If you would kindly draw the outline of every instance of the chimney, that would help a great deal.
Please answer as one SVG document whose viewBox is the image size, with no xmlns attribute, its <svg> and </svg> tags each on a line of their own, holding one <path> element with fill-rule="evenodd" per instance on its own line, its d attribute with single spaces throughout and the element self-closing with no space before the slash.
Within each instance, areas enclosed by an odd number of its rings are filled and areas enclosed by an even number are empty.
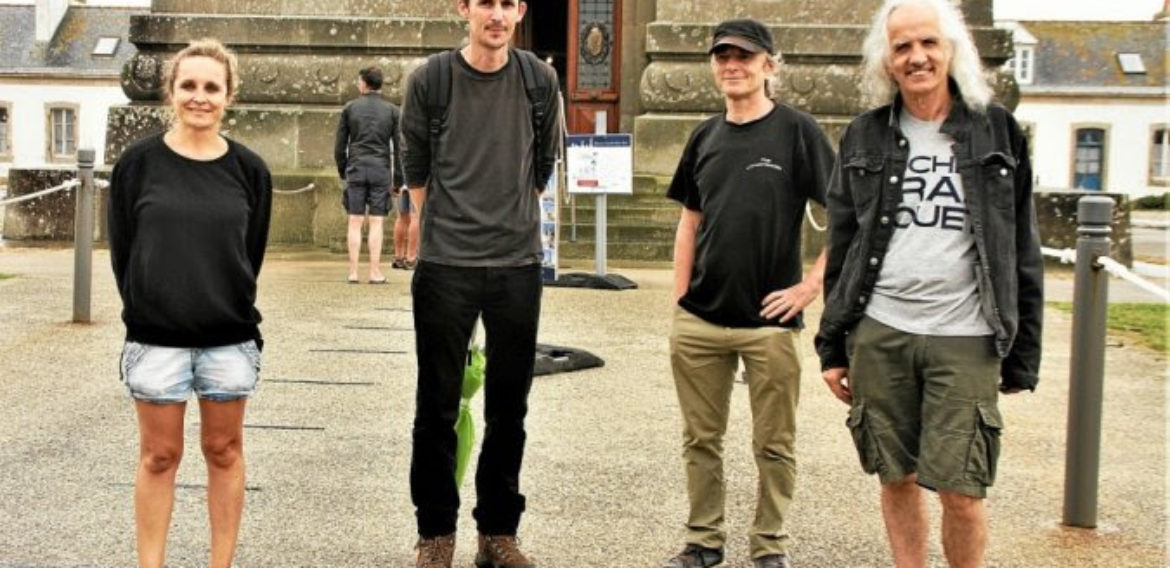
<svg viewBox="0 0 1170 568">
<path fill-rule="evenodd" d="M 69 8 L 69 0 L 36 0 L 35 7 L 35 19 L 36 27 L 35 38 L 37 42 L 47 42 L 51 40 Z"/>
<path fill-rule="evenodd" d="M 1157 21 L 1170 22 L 1170 0 L 1165 0 L 1165 2 L 1163 10 L 1154 16 L 1154 20 Z"/>
</svg>

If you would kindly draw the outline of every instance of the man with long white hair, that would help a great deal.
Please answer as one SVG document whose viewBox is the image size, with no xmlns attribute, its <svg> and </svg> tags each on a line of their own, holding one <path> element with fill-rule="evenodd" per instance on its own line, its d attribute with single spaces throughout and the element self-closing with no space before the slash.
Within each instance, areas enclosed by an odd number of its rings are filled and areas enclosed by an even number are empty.
<svg viewBox="0 0 1170 568">
<path fill-rule="evenodd" d="M 978 54 L 958 8 L 946 0 L 887 0 L 878 12 L 864 47 L 865 93 L 880 107 L 855 118 L 843 136 L 827 202 L 830 219 L 825 309 L 816 342 L 826 384 L 850 409 L 847 419 L 864 471 L 880 477 L 882 509 L 896 567 L 926 567 L 928 524 L 923 487 L 937 492 L 942 504 L 942 543 L 948 563 L 954 567 L 981 567 L 987 540 L 985 490 L 994 483 L 1003 422 L 997 406 L 997 395 L 1035 389 L 1038 379 L 1042 310 L 1042 263 L 1032 201 L 1031 173 L 1026 138 L 1011 114 L 992 100 Z"/>
</svg>

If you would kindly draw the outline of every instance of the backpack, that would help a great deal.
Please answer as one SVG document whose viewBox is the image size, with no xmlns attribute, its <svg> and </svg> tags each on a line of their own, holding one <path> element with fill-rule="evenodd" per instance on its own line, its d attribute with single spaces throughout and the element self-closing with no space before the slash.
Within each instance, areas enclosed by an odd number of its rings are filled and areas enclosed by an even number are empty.
<svg viewBox="0 0 1170 568">
<path fill-rule="evenodd" d="M 426 76 L 427 94 L 427 112 L 432 165 L 437 154 L 437 146 L 441 129 L 445 121 L 451 95 L 452 60 L 455 50 L 449 50 L 428 56 Z M 547 65 L 532 52 L 509 47 L 509 57 L 517 61 L 521 71 L 522 80 L 531 108 L 531 120 L 534 133 L 538 136 L 543 131 L 549 112 L 545 107 L 552 85 L 544 73 L 539 72 L 539 66 Z M 540 144 L 535 144 L 534 164 L 540 164 L 542 156 Z"/>
</svg>

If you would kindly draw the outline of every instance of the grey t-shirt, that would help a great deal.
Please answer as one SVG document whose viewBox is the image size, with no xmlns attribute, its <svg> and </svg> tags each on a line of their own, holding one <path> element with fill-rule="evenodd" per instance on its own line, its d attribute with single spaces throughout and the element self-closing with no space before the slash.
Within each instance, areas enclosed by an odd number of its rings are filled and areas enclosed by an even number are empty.
<svg viewBox="0 0 1170 568">
<path fill-rule="evenodd" d="M 991 335 L 993 331 L 981 312 L 975 271 L 977 252 L 951 137 L 939 131 L 943 121 L 931 122 L 918 120 L 903 109 L 899 125 L 909 141 L 910 155 L 902 181 L 902 200 L 895 218 L 896 226 L 866 313 L 875 320 L 905 332 L 926 335 L 957 336 Z"/>
<path fill-rule="evenodd" d="M 428 190 L 422 214 L 420 258 L 427 262 L 466 267 L 497 267 L 533 265 L 541 261 L 538 191 L 534 171 L 534 144 L 546 143 L 545 156 L 555 155 L 556 101 L 557 89 L 551 89 L 551 100 L 546 102 L 546 109 L 552 109 L 545 133 L 533 133 L 530 105 L 518 63 L 513 56 L 502 69 L 492 73 L 477 72 L 457 53 L 452 59 L 451 91 L 446 120 L 439 136 L 436 159 L 432 163 L 426 107 L 427 103 L 426 64 L 415 70 L 409 80 L 402 119 L 404 172 L 410 188 L 426 184 Z M 541 67 L 540 71 L 551 74 L 550 84 L 556 86 L 555 71 Z"/>
</svg>

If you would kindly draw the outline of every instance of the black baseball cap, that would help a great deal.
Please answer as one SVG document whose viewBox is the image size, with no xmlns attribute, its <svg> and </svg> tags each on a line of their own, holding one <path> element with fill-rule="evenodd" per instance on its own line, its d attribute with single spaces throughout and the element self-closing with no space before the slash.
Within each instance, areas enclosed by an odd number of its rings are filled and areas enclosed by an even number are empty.
<svg viewBox="0 0 1170 568">
<path fill-rule="evenodd" d="M 714 53 L 718 48 L 727 45 L 738 47 L 751 53 L 766 52 L 771 55 L 775 55 L 775 51 L 772 34 L 766 26 L 756 20 L 748 19 L 735 19 L 722 22 L 715 28 L 708 54 Z"/>
</svg>

